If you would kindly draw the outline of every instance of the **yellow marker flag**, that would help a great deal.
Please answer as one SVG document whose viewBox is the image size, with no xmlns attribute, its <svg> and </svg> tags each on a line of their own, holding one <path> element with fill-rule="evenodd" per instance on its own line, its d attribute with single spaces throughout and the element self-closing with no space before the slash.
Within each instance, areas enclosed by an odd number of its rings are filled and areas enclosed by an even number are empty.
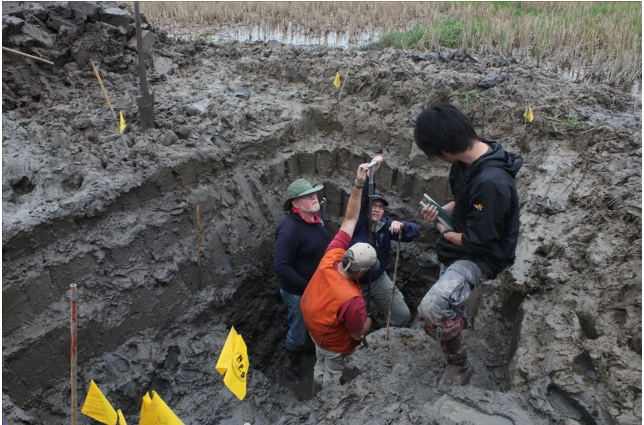
<svg viewBox="0 0 644 425">
<path fill-rule="evenodd" d="M 339 88 L 341 84 L 340 80 L 340 76 L 339 72 L 336 72 L 335 78 L 333 83 L 335 87 Z"/>
<path fill-rule="evenodd" d="M 184 425 L 182 421 L 176 416 L 155 391 L 152 390 L 153 398 L 150 397 L 149 392 L 144 395 L 142 405 L 139 425 L 156 425 L 160 424 L 169 425 Z"/>
<path fill-rule="evenodd" d="M 531 106 L 528 106 L 525 111 L 523 115 L 529 122 L 532 122 L 534 118 L 534 116 L 532 111 Z"/>
<path fill-rule="evenodd" d="M 119 420 L 118 425 L 127 425 L 122 413 L 121 409 L 117 410 L 118 418 Z"/>
<path fill-rule="evenodd" d="M 247 354 L 247 347 L 242 337 L 236 331 L 233 326 L 232 327 L 218 359 L 216 366 L 217 371 L 223 375 L 225 372 L 224 383 L 240 400 L 243 400 L 246 394 L 246 380 L 249 367 L 249 362 Z"/>
<path fill-rule="evenodd" d="M 90 383 L 90 388 L 81 411 L 81 413 L 99 422 L 109 425 L 116 425 L 117 421 L 117 413 L 97 386 L 92 379 Z"/>
<path fill-rule="evenodd" d="M 124 130 L 126 126 L 122 112 L 123 111 L 119 111 L 120 119 L 120 132 L 121 134 Z"/>
</svg>

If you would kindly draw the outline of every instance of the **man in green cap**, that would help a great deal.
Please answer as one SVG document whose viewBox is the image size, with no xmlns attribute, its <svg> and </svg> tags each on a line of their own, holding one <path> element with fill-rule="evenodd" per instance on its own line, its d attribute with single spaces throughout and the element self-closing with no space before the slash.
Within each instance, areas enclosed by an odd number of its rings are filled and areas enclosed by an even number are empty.
<svg viewBox="0 0 644 425">
<path fill-rule="evenodd" d="M 286 378 L 292 381 L 296 381 L 305 345 L 309 336 L 300 308 L 300 299 L 325 252 L 329 242 L 329 235 L 322 219 L 319 214 L 320 206 L 317 194 L 325 186 L 319 185 L 313 187 L 306 179 L 298 179 L 287 188 L 287 198 L 283 207 L 287 213 L 277 228 L 273 268 L 279 279 L 280 285 L 280 293 L 288 308 L 288 323 L 289 327 L 286 340 L 286 362 L 284 366 L 284 371 Z"/>
</svg>

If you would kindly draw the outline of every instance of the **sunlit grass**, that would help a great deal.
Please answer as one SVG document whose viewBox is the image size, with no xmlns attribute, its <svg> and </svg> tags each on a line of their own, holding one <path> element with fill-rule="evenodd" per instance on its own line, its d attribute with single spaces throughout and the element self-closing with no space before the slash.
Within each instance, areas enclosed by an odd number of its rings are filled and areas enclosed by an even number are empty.
<svg viewBox="0 0 644 425">
<path fill-rule="evenodd" d="M 168 28 L 214 25 L 225 26 L 243 25 L 262 28 L 266 30 L 299 32 L 303 34 L 317 34 L 332 31 L 345 31 L 352 33 L 377 30 L 381 37 L 369 47 L 389 46 L 400 49 L 435 50 L 441 47 L 459 48 L 466 47 L 475 52 L 513 56 L 555 70 L 565 70 L 580 77 L 628 87 L 641 78 L 642 64 L 642 2 L 493 2 L 141 2 L 141 8 L 151 24 Z"/>
</svg>

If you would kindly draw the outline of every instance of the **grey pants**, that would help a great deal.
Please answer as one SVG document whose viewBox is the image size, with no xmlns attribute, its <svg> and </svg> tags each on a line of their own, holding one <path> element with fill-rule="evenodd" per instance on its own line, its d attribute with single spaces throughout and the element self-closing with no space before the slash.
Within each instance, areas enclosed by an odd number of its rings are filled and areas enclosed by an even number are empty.
<svg viewBox="0 0 644 425">
<path fill-rule="evenodd" d="M 389 308 L 391 301 L 391 295 L 394 284 L 392 280 L 388 277 L 387 273 L 383 273 L 379 278 L 371 282 L 371 286 L 370 291 L 367 291 L 367 285 L 362 285 L 363 294 L 366 299 L 368 292 L 370 298 L 379 310 L 387 317 L 389 312 Z M 410 319 L 410 311 L 401 292 L 396 288 L 394 294 L 391 319 L 391 326 L 396 327 L 401 327 L 406 325 Z"/>
<path fill-rule="evenodd" d="M 458 260 L 448 267 L 441 266 L 441 275 L 439 279 L 432 287 L 425 296 L 418 307 L 419 314 L 430 324 L 432 324 L 454 319 L 457 315 L 467 320 L 467 306 L 468 300 L 473 290 L 486 280 L 484 274 L 476 264 L 467 260 Z"/>
<path fill-rule="evenodd" d="M 322 387 L 324 388 L 339 385 L 345 363 L 345 359 L 348 355 L 327 350 L 322 348 L 315 343 L 316 353 L 317 360 L 314 367 L 314 381 Z"/>
</svg>

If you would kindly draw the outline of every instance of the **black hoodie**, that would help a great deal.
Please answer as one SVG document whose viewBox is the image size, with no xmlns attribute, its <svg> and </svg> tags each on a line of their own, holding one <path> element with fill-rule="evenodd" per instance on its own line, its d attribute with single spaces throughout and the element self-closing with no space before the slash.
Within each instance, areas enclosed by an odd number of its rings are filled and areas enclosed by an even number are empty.
<svg viewBox="0 0 644 425">
<path fill-rule="evenodd" d="M 517 154 L 505 151 L 499 143 L 494 141 L 481 140 L 493 149 L 482 156 L 469 166 L 461 162 L 453 164 L 448 178 L 454 196 L 455 204 L 452 214 L 452 221 L 456 232 L 462 233 L 462 242 L 460 247 L 449 242 L 441 237 L 437 243 L 437 254 L 442 263 L 449 265 L 458 260 L 471 260 L 479 266 L 488 279 L 493 279 L 502 270 L 514 262 L 519 230 L 519 201 L 514 179 L 523 163 L 523 157 Z"/>
</svg>

